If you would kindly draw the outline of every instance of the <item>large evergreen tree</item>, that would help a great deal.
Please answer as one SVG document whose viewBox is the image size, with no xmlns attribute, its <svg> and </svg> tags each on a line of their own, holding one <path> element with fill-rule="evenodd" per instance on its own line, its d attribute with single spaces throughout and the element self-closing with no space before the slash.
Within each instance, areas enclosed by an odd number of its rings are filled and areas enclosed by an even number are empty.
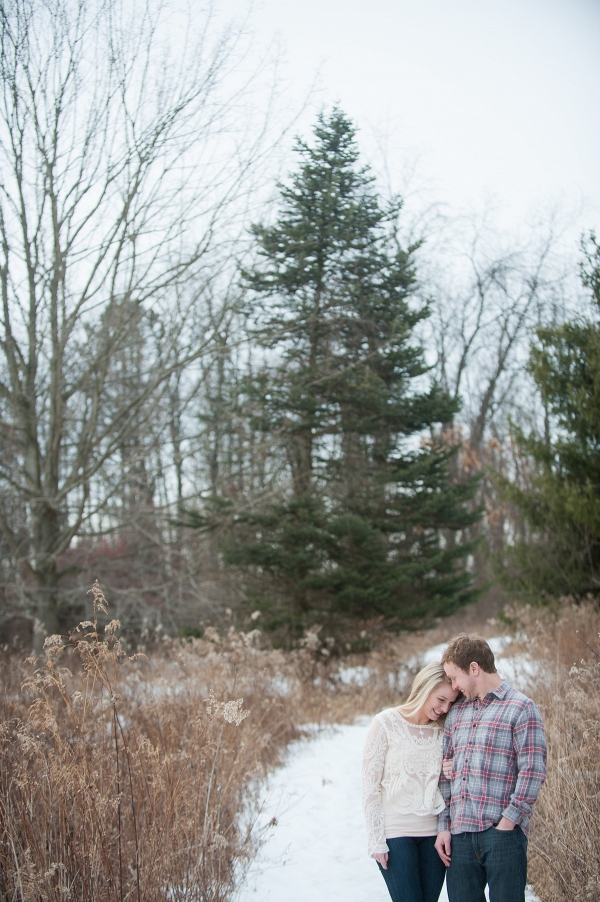
<svg viewBox="0 0 600 902">
<path fill-rule="evenodd" d="M 545 434 L 517 435 L 522 451 L 532 462 L 533 475 L 529 485 L 504 484 L 509 497 L 523 512 L 527 529 L 523 537 L 505 550 L 501 567 L 509 583 L 529 598 L 537 599 L 542 591 L 549 595 L 597 593 L 600 586 L 600 246 L 592 234 L 584 246 L 585 258 L 582 268 L 583 283 L 591 292 L 593 316 L 579 318 L 554 328 L 539 329 L 531 354 L 529 367 L 547 415 Z"/>
<path fill-rule="evenodd" d="M 273 623 L 287 622 L 297 627 L 315 619 L 380 618 L 396 623 L 419 622 L 428 616 L 446 614 L 473 596 L 463 563 L 470 547 L 445 544 L 441 534 L 465 529 L 477 517 L 466 508 L 474 485 L 450 484 L 447 462 L 453 451 L 434 438 L 436 425 L 451 421 L 456 404 L 435 386 L 425 388 L 426 363 L 414 335 L 414 328 L 429 312 L 410 300 L 417 284 L 412 259 L 416 247 L 401 248 L 397 233 L 400 201 L 381 206 L 368 168 L 359 166 L 354 127 L 338 109 L 319 117 L 311 144 L 298 140 L 299 169 L 281 189 L 280 213 L 274 226 L 256 225 L 257 257 L 255 265 L 243 274 L 251 298 L 249 310 L 265 363 L 248 389 L 249 407 L 276 454 L 284 454 L 290 477 L 277 498 L 237 518 L 226 559 L 260 573 L 266 589 L 256 602 L 270 609 Z"/>
</svg>

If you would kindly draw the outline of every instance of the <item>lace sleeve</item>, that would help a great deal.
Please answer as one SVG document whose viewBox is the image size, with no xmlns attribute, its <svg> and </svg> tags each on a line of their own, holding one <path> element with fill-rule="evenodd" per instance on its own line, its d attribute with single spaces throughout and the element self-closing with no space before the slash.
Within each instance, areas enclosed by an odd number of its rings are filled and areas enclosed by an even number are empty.
<svg viewBox="0 0 600 902">
<path fill-rule="evenodd" d="M 363 766 L 363 804 L 367 833 L 369 855 L 389 851 L 385 838 L 384 829 L 384 817 L 382 801 L 382 782 L 385 758 L 388 746 L 388 741 L 386 732 L 379 720 L 375 718 L 366 737 L 364 749 Z"/>
</svg>

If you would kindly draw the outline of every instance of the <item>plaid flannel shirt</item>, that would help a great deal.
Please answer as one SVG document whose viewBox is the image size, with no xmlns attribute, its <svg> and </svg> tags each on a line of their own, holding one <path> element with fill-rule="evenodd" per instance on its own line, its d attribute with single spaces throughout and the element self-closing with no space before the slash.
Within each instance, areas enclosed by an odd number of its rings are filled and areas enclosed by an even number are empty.
<svg viewBox="0 0 600 902">
<path fill-rule="evenodd" d="M 440 779 L 440 788 L 447 808 L 438 816 L 438 830 L 449 830 L 454 834 L 465 832 L 481 832 L 498 823 L 502 816 L 518 824 L 527 836 L 532 809 L 546 774 L 546 742 L 541 716 L 533 701 L 510 686 L 506 679 L 495 689 L 483 698 L 454 705 L 447 716 L 444 735 L 444 758 L 453 758 L 452 779 Z"/>
</svg>

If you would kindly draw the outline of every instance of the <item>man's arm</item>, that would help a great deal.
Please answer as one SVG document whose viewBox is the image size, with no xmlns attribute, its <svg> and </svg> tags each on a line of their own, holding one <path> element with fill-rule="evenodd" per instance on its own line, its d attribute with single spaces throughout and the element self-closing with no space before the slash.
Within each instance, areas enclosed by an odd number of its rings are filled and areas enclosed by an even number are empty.
<svg viewBox="0 0 600 902">
<path fill-rule="evenodd" d="M 528 705 L 522 711 L 513 729 L 513 744 L 517 757 L 517 781 L 508 806 L 503 812 L 503 819 L 497 826 L 502 830 L 502 821 L 509 820 L 513 825 L 520 824 L 524 817 L 531 817 L 532 809 L 546 775 L 546 742 L 542 718 L 535 704 L 530 699 Z"/>
<path fill-rule="evenodd" d="M 447 778 L 442 774 L 439 785 L 441 793 L 445 803 L 445 808 L 438 816 L 438 832 L 435 844 L 435 847 L 441 859 L 446 866 L 450 866 L 451 856 L 450 811 L 451 787 L 451 780 Z M 444 732 L 443 753 L 443 760 L 453 758 L 452 728 L 447 719 Z"/>
<path fill-rule="evenodd" d="M 451 780 L 447 779 L 442 773 L 439 784 L 440 791 L 445 804 L 445 808 L 438 816 L 438 831 L 449 831 L 450 827 L 450 814 L 451 784 Z M 444 731 L 443 746 L 443 760 L 453 758 L 452 727 L 447 718 Z"/>
</svg>

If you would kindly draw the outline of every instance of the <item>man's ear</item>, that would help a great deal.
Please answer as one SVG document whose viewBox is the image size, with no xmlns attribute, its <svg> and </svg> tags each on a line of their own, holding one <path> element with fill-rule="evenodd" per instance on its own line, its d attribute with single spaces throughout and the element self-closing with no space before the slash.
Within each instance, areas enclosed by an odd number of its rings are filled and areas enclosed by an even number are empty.
<svg viewBox="0 0 600 902">
<path fill-rule="evenodd" d="M 469 670 L 470 675 L 477 678 L 480 672 L 480 668 L 479 664 L 475 662 L 471 662 Z"/>
</svg>

